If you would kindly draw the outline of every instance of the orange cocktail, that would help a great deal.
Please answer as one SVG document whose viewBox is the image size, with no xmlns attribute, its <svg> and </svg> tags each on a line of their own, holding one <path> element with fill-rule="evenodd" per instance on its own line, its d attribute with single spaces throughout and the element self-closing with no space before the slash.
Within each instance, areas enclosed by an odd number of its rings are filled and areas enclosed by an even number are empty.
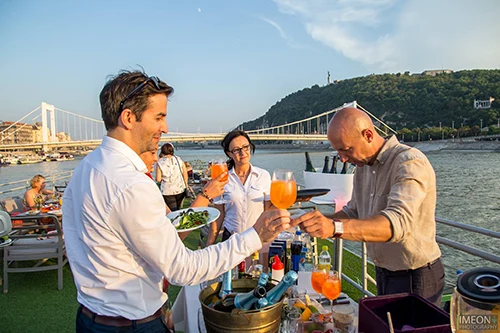
<svg viewBox="0 0 500 333">
<path fill-rule="evenodd" d="M 340 296 L 341 290 L 341 283 L 339 278 L 337 277 L 330 277 L 324 281 L 322 288 L 323 295 L 331 301 L 336 299 Z"/>
<path fill-rule="evenodd" d="M 322 287 L 322 291 L 325 297 L 330 300 L 330 302 L 332 313 L 332 319 L 333 317 L 333 301 L 339 297 L 341 292 L 341 281 L 338 272 L 334 270 L 332 270 L 327 273 L 327 277 Z"/>
<path fill-rule="evenodd" d="M 312 272 L 311 277 L 311 283 L 314 290 L 320 294 L 322 293 L 323 284 L 324 284 L 328 276 L 326 271 L 324 270 L 316 270 Z"/>
<path fill-rule="evenodd" d="M 297 193 L 295 180 L 285 180 L 287 181 L 279 180 L 273 180 L 271 184 L 270 199 L 274 206 L 281 209 L 286 209 L 293 205 L 296 199 Z"/>
<path fill-rule="evenodd" d="M 223 173 L 228 171 L 228 168 L 226 163 L 225 162 L 223 163 L 212 163 L 211 168 L 211 173 L 212 179 L 216 179 L 218 177 Z M 223 181 L 227 181 L 228 179 L 228 174 L 227 174 L 222 178 L 219 180 Z"/>
</svg>

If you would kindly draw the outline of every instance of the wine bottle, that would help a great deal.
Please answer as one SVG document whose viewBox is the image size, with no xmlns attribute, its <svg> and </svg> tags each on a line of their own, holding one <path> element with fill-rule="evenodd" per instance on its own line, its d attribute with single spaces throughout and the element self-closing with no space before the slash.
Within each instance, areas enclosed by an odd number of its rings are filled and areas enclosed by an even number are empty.
<svg viewBox="0 0 500 333">
<path fill-rule="evenodd" d="M 268 305 L 271 305 L 276 303 L 280 301 L 281 298 L 288 288 L 296 282 L 298 278 L 298 275 L 296 271 L 290 270 L 289 272 L 285 274 L 281 281 L 272 289 L 268 292 L 266 298 L 269 302 Z"/>
<path fill-rule="evenodd" d="M 337 172 L 337 161 L 338 159 L 336 155 L 333 155 L 332 158 L 332 165 L 329 173 L 336 174 Z"/>
<path fill-rule="evenodd" d="M 328 173 L 329 169 L 328 171 L 329 167 L 328 169 L 329 165 L 329 156 L 325 156 L 324 164 L 323 168 L 322 173 Z"/>
<path fill-rule="evenodd" d="M 245 293 L 232 293 L 227 295 L 222 299 L 215 303 L 213 308 L 216 310 L 226 312 L 230 312 L 234 309 L 237 308 L 245 310 L 248 310 L 256 303 L 262 298 L 266 296 L 266 291 L 265 287 L 258 285 L 256 288 L 249 292 Z"/>
<path fill-rule="evenodd" d="M 259 279 L 257 284 L 261 286 L 266 287 L 269 279 L 269 275 L 264 272 L 261 272 Z"/>
<path fill-rule="evenodd" d="M 316 172 L 315 168 L 313 166 L 308 152 L 305 152 L 306 162 L 306 167 L 305 171 L 310 172 Z"/>
<path fill-rule="evenodd" d="M 348 167 L 349 163 L 346 161 L 345 163 L 344 161 L 343 167 L 341 171 L 341 174 L 346 174 L 347 172 Z"/>
<path fill-rule="evenodd" d="M 227 295 L 232 293 L 232 269 L 223 274 L 223 280 L 221 284 L 221 288 L 219 292 L 219 298 L 222 299 Z"/>
</svg>

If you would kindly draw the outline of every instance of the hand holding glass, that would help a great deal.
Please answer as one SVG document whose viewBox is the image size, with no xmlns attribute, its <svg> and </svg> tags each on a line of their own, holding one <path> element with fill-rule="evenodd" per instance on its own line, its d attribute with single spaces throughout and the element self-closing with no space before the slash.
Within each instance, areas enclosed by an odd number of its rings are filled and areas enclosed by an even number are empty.
<svg viewBox="0 0 500 333">
<path fill-rule="evenodd" d="M 271 187 L 271 193 L 270 195 L 272 204 L 276 207 L 282 209 L 287 209 L 295 202 L 297 194 L 296 182 L 293 173 L 293 171 L 285 169 L 278 169 L 273 172 Z"/>
<path fill-rule="evenodd" d="M 211 170 L 211 174 L 212 180 L 215 179 L 221 175 L 222 173 L 226 172 L 226 175 L 219 180 L 224 182 L 228 180 L 228 167 L 226 161 L 223 159 L 216 159 L 212 161 Z M 226 202 L 221 195 L 221 199 L 216 202 L 215 203 L 215 204 L 219 204 L 221 205 L 226 203 Z"/>
</svg>

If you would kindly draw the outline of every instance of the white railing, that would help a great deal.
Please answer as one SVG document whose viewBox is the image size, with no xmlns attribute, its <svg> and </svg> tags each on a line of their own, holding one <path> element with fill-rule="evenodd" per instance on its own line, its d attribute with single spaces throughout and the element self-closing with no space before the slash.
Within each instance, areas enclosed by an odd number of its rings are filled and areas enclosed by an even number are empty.
<svg viewBox="0 0 500 333">
<path fill-rule="evenodd" d="M 366 253 L 366 242 L 361 242 L 361 257 L 348 249 L 344 248 L 342 239 L 327 239 L 334 244 L 334 269 L 337 270 L 344 280 L 363 293 L 363 296 L 375 296 L 368 289 L 369 282 L 376 286 L 376 282 L 374 278 L 368 274 L 368 264 L 369 262 Z M 436 236 L 437 243 L 452 248 L 492 262 L 500 265 L 500 256 L 483 250 L 478 249 L 444 237 Z M 359 256 L 362 264 L 361 283 L 355 281 L 347 275 L 342 273 L 343 250 L 350 252 L 356 256 Z M 436 218 L 436 222 L 455 228 L 483 235 L 497 239 L 500 239 L 500 232 L 498 232 L 487 229 L 445 219 L 440 218 Z"/>
<path fill-rule="evenodd" d="M 5 197 L 6 193 L 10 195 L 15 194 L 22 196 L 26 190 L 30 187 L 31 178 L 25 179 L 12 182 L 2 183 L 0 185 L 0 197 Z M 59 173 L 50 175 L 46 177 L 48 184 L 47 188 L 55 188 L 56 184 L 60 185 L 64 184 L 68 182 L 72 175 L 73 171 L 67 171 Z"/>
</svg>

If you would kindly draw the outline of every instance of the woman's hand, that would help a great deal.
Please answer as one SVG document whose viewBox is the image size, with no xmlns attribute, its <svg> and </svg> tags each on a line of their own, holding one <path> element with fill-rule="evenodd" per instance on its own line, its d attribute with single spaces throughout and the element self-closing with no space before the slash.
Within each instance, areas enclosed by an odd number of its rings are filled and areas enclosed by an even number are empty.
<svg viewBox="0 0 500 333">
<path fill-rule="evenodd" d="M 215 179 L 208 181 L 203 190 L 206 194 L 212 198 L 215 198 L 221 196 L 224 192 L 224 187 L 228 182 L 228 180 L 222 181 L 221 179 L 227 176 L 227 172 L 224 172 Z"/>
</svg>

